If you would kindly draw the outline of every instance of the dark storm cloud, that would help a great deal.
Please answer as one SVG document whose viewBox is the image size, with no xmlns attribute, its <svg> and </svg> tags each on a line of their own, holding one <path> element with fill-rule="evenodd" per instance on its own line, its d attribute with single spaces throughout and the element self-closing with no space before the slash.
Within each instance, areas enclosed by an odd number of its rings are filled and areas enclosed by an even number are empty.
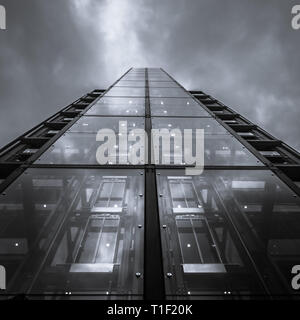
<svg viewBox="0 0 300 320">
<path fill-rule="evenodd" d="M 1 133 L 0 144 L 23 132 L 86 92 L 95 86 L 100 85 L 99 76 L 102 66 L 101 53 L 99 49 L 101 41 L 87 22 L 76 20 L 76 11 L 70 1 L 47 1 L 41 0 L 11 1 L 4 2 L 7 13 L 7 31 L 0 32 L 0 77 Z M 95 40 L 99 43 L 97 47 L 92 45 Z M 105 75 L 103 74 L 103 84 L 105 84 Z"/>
<path fill-rule="evenodd" d="M 160 66 L 164 68 L 188 89 L 201 89 L 213 95 L 281 139 L 300 149 L 298 120 L 300 116 L 299 97 L 300 70 L 299 63 L 300 31 L 291 30 L 291 9 L 295 1 L 276 1 L 208 0 L 204 1 L 160 0 L 113 0 L 109 1 L 85 0 L 50 0 L 2 1 L 6 5 L 8 16 L 8 30 L 0 33 L 0 64 L 1 144 L 43 119 L 85 92 L 94 88 L 106 86 L 131 66 Z"/>
</svg>

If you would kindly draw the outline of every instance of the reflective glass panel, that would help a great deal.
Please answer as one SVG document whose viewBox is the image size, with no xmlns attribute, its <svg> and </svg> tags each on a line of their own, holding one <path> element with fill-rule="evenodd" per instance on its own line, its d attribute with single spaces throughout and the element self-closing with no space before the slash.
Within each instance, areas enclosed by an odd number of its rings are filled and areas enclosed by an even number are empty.
<svg viewBox="0 0 300 320">
<path fill-rule="evenodd" d="M 125 75 L 135 74 L 140 74 L 145 75 L 146 70 L 144 69 L 140 69 L 142 70 L 131 70 L 124 75 L 127 76 Z"/>
<path fill-rule="evenodd" d="M 131 98 L 103 97 L 86 112 L 86 115 L 120 115 L 124 116 L 128 115 L 133 116 L 145 116 L 145 98 Z"/>
<path fill-rule="evenodd" d="M 122 80 L 128 80 L 141 81 L 145 81 L 145 75 L 141 74 L 136 75 L 132 74 L 133 75 L 127 74 L 129 75 L 124 75 L 126 76 L 122 77 Z"/>
<path fill-rule="evenodd" d="M 184 129 L 204 129 L 204 134 L 229 134 L 229 132 L 220 124 L 213 118 L 162 118 L 156 117 L 152 119 L 152 128 L 159 129 L 166 128 L 170 130 L 175 129 L 179 129 L 183 132 Z"/>
<path fill-rule="evenodd" d="M 163 73 L 152 73 L 154 74 L 148 73 L 148 80 L 151 81 L 172 81 L 172 79 L 167 75 Z"/>
<path fill-rule="evenodd" d="M 97 133 L 101 129 L 106 128 L 114 130 L 115 133 L 118 134 L 120 128 L 124 127 L 123 122 L 126 121 L 126 125 L 128 130 L 129 131 L 136 128 L 144 128 L 144 118 L 136 117 L 121 117 L 123 118 L 115 117 L 101 117 L 83 116 L 76 122 L 74 124 L 67 132 L 78 132 L 93 133 Z"/>
<path fill-rule="evenodd" d="M 145 89 L 141 87 L 142 88 L 136 87 L 113 87 L 104 95 L 107 96 L 124 96 L 133 97 L 135 96 L 140 97 L 144 97 L 145 95 Z"/>
<path fill-rule="evenodd" d="M 100 146 L 100 143 L 96 141 L 96 134 L 86 133 L 66 133 L 61 137 L 47 150 L 41 156 L 35 163 L 48 164 L 98 164 L 96 157 L 97 148 Z"/>
<path fill-rule="evenodd" d="M 264 165 L 247 149 L 234 137 L 226 133 L 225 129 L 214 120 L 210 118 L 199 118 L 195 119 L 177 118 L 168 118 L 162 120 L 158 118 L 152 118 L 152 128 L 161 130 L 153 133 L 155 164 L 170 164 L 185 165 L 185 153 L 195 155 L 197 149 L 201 150 L 202 142 L 201 138 L 196 138 L 196 129 L 204 129 L 206 133 L 204 136 L 204 165 L 226 165 L 245 166 L 249 165 L 256 166 Z M 184 132 L 184 129 L 192 129 L 192 141 L 188 140 L 188 134 Z M 167 133 L 162 132 L 161 129 L 168 129 Z M 185 138 L 187 142 L 185 144 Z"/>
<path fill-rule="evenodd" d="M 255 166 L 259 166 L 263 165 L 258 159 L 235 138 L 231 136 L 225 135 L 205 135 L 204 147 L 205 149 L 205 165 L 228 165 L 245 166 L 250 165 Z"/>
<path fill-rule="evenodd" d="M 128 77 L 134 77 L 143 78 L 144 80 L 145 76 L 145 73 L 143 72 L 131 72 L 129 73 L 123 78 Z"/>
<path fill-rule="evenodd" d="M 297 294 L 290 286 L 292 266 L 299 264 L 300 258 L 300 199 L 294 196 L 293 192 L 268 170 L 224 170 L 206 171 L 200 176 L 187 176 L 183 170 L 159 170 L 157 177 L 159 200 L 160 223 L 166 227 L 162 234 L 162 239 L 165 273 L 171 273 L 175 276 L 166 280 L 167 294 L 171 296 L 186 295 L 204 296 L 214 294 L 230 294 L 241 298 L 259 294 L 266 294 L 265 287 L 273 294 Z M 264 279 L 264 285 L 260 279 Z"/>
<path fill-rule="evenodd" d="M 146 157 L 146 150 L 141 148 L 140 152 L 134 152 L 136 151 L 133 147 L 140 138 L 133 135 L 133 140 L 130 140 L 132 134 L 129 129 L 125 134 L 126 126 L 122 127 L 125 133 L 120 132 L 115 134 L 109 130 L 102 130 L 102 135 L 101 140 L 97 141 L 97 133 L 83 133 L 67 132 L 60 138 L 47 150 L 41 156 L 36 162 L 38 164 L 91 164 L 95 165 L 106 164 L 144 164 Z M 130 156 L 136 156 L 135 163 Z M 139 130 L 144 128 L 135 128 Z"/>
<path fill-rule="evenodd" d="M 164 87 L 168 88 L 168 87 L 172 88 L 170 87 L 178 88 L 180 87 L 176 82 L 172 81 L 149 81 L 149 87 L 153 88 L 157 87 L 158 88 Z"/>
<path fill-rule="evenodd" d="M 150 98 L 151 112 L 152 116 L 167 116 L 165 117 L 172 116 L 210 116 L 210 114 L 199 105 L 194 99 L 190 98 Z"/>
<path fill-rule="evenodd" d="M 178 88 L 151 88 L 149 89 L 151 98 L 152 97 L 190 97 L 190 95 L 181 88 L 180 87 Z"/>
<path fill-rule="evenodd" d="M 0 200 L 0 263 L 7 269 L 7 294 L 62 294 L 69 293 L 82 295 L 89 294 L 97 294 L 97 299 L 106 299 L 113 295 L 127 296 L 131 295 L 141 298 L 143 291 L 143 281 L 135 276 L 136 272 L 143 273 L 143 229 L 138 228 L 139 224 L 143 225 L 144 217 L 144 199 L 136 195 L 144 193 L 144 179 L 137 170 L 127 170 L 47 169 L 29 169 L 10 186 Z"/>
<path fill-rule="evenodd" d="M 145 87 L 145 82 L 141 81 L 127 81 L 123 80 L 125 81 L 119 80 L 121 81 L 117 82 L 115 86 L 120 87 Z"/>
</svg>

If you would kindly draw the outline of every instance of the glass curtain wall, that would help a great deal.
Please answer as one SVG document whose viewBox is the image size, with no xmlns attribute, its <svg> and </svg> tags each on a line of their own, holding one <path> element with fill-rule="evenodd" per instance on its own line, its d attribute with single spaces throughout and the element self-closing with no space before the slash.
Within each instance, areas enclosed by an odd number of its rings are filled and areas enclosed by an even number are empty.
<svg viewBox="0 0 300 320">
<path fill-rule="evenodd" d="M 127 73 L 101 97 L 97 100 L 85 114 L 81 114 L 78 120 L 45 151 L 36 162 L 15 180 L 0 197 L 0 264 L 5 267 L 7 275 L 7 288 L 6 292 L 8 296 L 25 295 L 31 299 L 142 299 L 144 293 L 142 276 L 144 272 L 144 200 L 145 184 L 143 170 L 138 170 L 131 167 L 127 169 L 110 169 L 97 163 L 96 158 L 96 151 L 99 144 L 96 140 L 96 135 L 99 129 L 119 130 L 119 121 L 127 121 L 128 131 L 137 128 L 144 129 L 145 105 L 145 69 L 134 69 Z M 127 156 L 127 150 L 116 150 L 116 155 Z"/>
<path fill-rule="evenodd" d="M 164 287 L 163 295 L 168 299 L 243 299 L 297 296 L 290 285 L 292 267 L 300 262 L 300 200 L 287 185 L 271 172 L 254 154 L 219 123 L 211 112 L 163 70 L 158 68 L 133 68 L 128 71 L 99 98 L 32 164 L 10 184 L 0 197 L 0 264 L 5 267 L 7 274 L 7 296 L 23 295 L 45 299 L 143 299 L 145 295 L 145 283 L 152 279 L 145 279 L 145 248 L 151 248 L 151 243 L 145 243 L 145 222 L 149 215 L 157 214 L 162 267 Z M 136 129 L 168 130 L 171 143 L 169 152 L 162 149 L 162 139 L 158 147 L 161 157 L 158 163 L 140 163 L 134 165 L 125 160 L 133 144 L 129 141 L 125 148 L 120 148 L 120 130 L 125 121 L 127 132 Z M 177 154 L 177 146 L 193 153 L 199 142 L 194 136 L 189 145 L 176 144 L 176 133 L 186 129 L 204 129 L 204 172 L 199 175 L 186 175 L 184 154 Z M 100 165 L 96 159 L 97 150 L 103 141 L 97 140 L 97 132 L 102 129 L 117 133 L 114 148 L 117 162 Z M 153 212 L 145 207 L 146 193 L 155 194 L 157 199 Z M 149 185 L 145 179 L 151 169 L 155 183 Z M 171 159 L 168 164 L 163 162 L 164 157 Z"/>
<path fill-rule="evenodd" d="M 297 294 L 291 287 L 291 268 L 300 262 L 300 203 L 298 197 L 278 178 L 261 163 L 252 152 L 233 136 L 197 101 L 175 81 L 160 69 L 151 69 L 148 73 L 152 128 L 159 129 L 168 128 L 174 139 L 169 156 L 175 160 L 176 151 L 176 130 L 193 129 L 204 129 L 204 172 L 200 175 L 187 175 L 183 169 L 173 167 L 175 161 L 165 168 L 156 170 L 158 199 L 166 294 L 167 299 L 240 299 L 263 298 L 270 294 L 276 297 L 284 297 Z M 197 142 L 193 136 L 192 145 L 183 146 L 195 150 Z M 185 165 L 183 157 L 180 164 Z M 160 145 L 160 152 L 165 156 Z M 247 170 L 242 168 L 248 166 Z"/>
</svg>

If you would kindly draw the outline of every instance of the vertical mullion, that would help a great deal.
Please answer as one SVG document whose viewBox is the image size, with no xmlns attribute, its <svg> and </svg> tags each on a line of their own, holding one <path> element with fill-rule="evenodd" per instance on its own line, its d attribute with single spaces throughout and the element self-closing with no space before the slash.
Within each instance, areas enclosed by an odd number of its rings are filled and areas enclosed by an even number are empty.
<svg viewBox="0 0 300 320">
<path fill-rule="evenodd" d="M 151 165 L 151 128 L 152 130 L 151 116 L 149 92 L 148 73 L 146 68 L 145 74 L 146 78 L 145 89 L 145 129 L 148 136 L 148 165 L 145 169 L 145 231 L 144 238 L 145 236 L 144 249 L 144 296 L 145 300 L 165 300 L 164 274 L 163 269 L 163 263 L 161 243 L 160 226 L 158 204 L 156 178 L 156 172 L 155 167 Z"/>
</svg>

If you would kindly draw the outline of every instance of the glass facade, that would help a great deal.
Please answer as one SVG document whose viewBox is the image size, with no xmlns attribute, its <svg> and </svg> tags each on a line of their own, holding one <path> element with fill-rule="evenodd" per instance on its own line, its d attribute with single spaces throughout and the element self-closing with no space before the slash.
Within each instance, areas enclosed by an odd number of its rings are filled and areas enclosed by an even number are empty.
<svg viewBox="0 0 300 320">
<path fill-rule="evenodd" d="M 193 117 L 199 116 L 208 117 L 211 115 L 207 111 L 202 108 L 199 108 L 199 103 L 190 97 L 184 98 L 151 98 L 151 112 L 152 116 L 164 116 L 168 117 L 172 116 L 179 117 L 189 116 Z"/>
<path fill-rule="evenodd" d="M 7 271 L 7 285 L 10 294 L 64 294 L 69 291 L 73 294 L 96 295 L 100 299 L 109 295 L 124 296 L 132 295 L 141 298 L 143 294 L 143 283 L 135 276 L 135 272 L 143 273 L 143 229 L 138 226 L 143 225 L 144 215 L 144 200 L 139 195 L 144 193 L 144 179 L 137 170 L 77 169 L 30 169 L 24 172 L 6 191 L 0 200 L 0 217 L 1 227 L 0 250 L 1 264 L 5 266 Z"/>
<path fill-rule="evenodd" d="M 114 96 L 119 97 L 117 96 L 136 97 L 144 97 L 145 95 L 145 89 L 141 87 L 112 87 L 105 95 L 105 96 L 109 96 L 114 97 Z"/>
<path fill-rule="evenodd" d="M 86 115 L 119 116 L 145 116 L 145 98 L 139 98 L 133 97 L 135 98 L 113 97 L 103 97 L 89 109 L 86 113 Z"/>
<path fill-rule="evenodd" d="M 179 86 L 176 82 L 170 81 L 149 81 L 149 83 L 148 83 L 150 88 L 178 88 Z"/>
<path fill-rule="evenodd" d="M 283 180 L 279 179 L 249 146 L 235 136 L 205 106 L 160 68 L 133 68 L 123 75 L 113 86 L 97 99 L 83 112 L 50 144 L 9 183 L 0 196 L 0 264 L 5 267 L 7 274 L 7 288 L 4 294 L 11 296 L 22 294 L 43 299 L 145 299 L 162 297 L 168 299 L 248 299 L 278 297 L 297 297 L 297 292 L 291 288 L 291 267 L 300 264 L 300 200 Z M 149 148 L 142 159 L 135 163 L 129 162 L 129 154 L 137 141 L 129 138 L 134 130 L 146 131 L 150 143 L 154 138 L 150 131 L 154 130 L 167 130 L 170 147 L 166 152 L 161 138 L 159 146 Z M 204 171 L 199 175 L 187 174 L 184 154 L 176 151 L 181 148 L 193 155 L 200 143 L 194 134 L 188 144 L 183 138 L 176 138 L 186 130 L 203 129 Z M 107 164 L 100 164 L 97 157 L 99 147 L 103 147 L 109 140 L 116 162 L 107 155 Z M 220 110 L 229 125 L 237 125 L 236 120 L 227 117 L 226 110 Z M 158 150 L 160 155 L 158 162 L 147 163 Z M 266 149 L 260 153 L 271 157 L 276 155 Z M 168 164 L 162 159 L 171 159 Z"/>
<path fill-rule="evenodd" d="M 150 87 L 150 96 L 153 97 L 190 97 L 189 93 L 188 93 L 181 88 L 168 88 L 162 87 L 156 88 Z"/>
<path fill-rule="evenodd" d="M 176 151 L 176 148 L 181 147 L 180 140 L 176 141 L 177 131 L 179 128 L 182 136 L 185 129 L 204 129 L 204 165 L 231 165 L 242 166 L 249 165 L 260 166 L 263 164 L 237 140 L 229 134 L 224 127 L 220 125 L 217 121 L 212 118 L 179 118 L 175 117 L 169 118 L 166 117 L 162 118 L 155 117 L 152 121 L 152 128 L 159 129 L 168 128 L 170 131 L 170 139 L 173 135 L 174 143 L 170 145 L 170 153 L 163 152 L 163 141 L 158 145 L 160 157 L 169 157 L 172 164 L 180 164 L 185 165 L 183 154 L 181 152 L 179 162 Z M 183 145 L 184 150 L 192 152 L 195 149 L 198 142 L 194 134 L 191 142 L 189 140 L 186 145 Z"/>
<path fill-rule="evenodd" d="M 177 170 L 159 170 L 157 175 L 159 202 L 160 220 L 163 230 L 162 238 L 165 273 L 171 273 L 175 275 L 166 282 L 166 294 L 172 298 L 184 295 L 198 296 L 207 295 L 222 295 L 229 292 L 234 296 L 247 297 L 260 295 L 265 292 L 260 282 L 261 276 L 275 287 L 273 294 L 283 294 L 282 284 L 277 281 L 281 278 L 288 288 L 290 281 L 290 276 L 287 270 L 291 270 L 300 258 L 299 244 L 300 232 L 300 201 L 283 183 L 268 170 L 209 170 L 198 176 L 188 176 Z"/>
</svg>

